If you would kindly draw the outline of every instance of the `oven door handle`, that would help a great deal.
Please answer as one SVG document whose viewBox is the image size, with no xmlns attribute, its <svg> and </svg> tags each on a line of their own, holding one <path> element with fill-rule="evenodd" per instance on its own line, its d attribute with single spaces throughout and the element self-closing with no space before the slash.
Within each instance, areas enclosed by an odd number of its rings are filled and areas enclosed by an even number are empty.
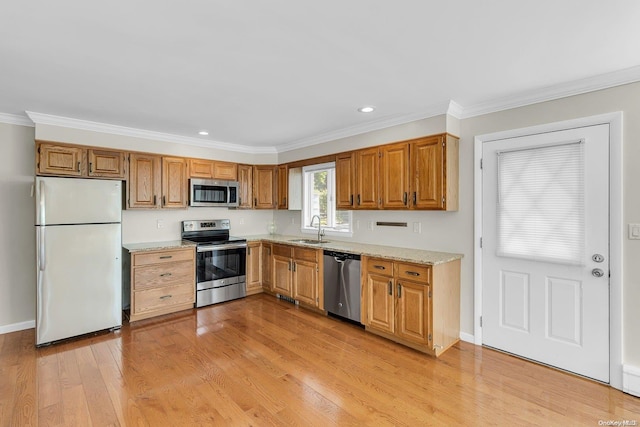
<svg viewBox="0 0 640 427">
<path fill-rule="evenodd" d="M 236 243 L 232 244 L 212 245 L 201 246 L 197 246 L 197 252 L 207 252 L 224 250 L 229 249 L 235 249 L 246 248 L 248 244 L 244 243 L 240 243 L 234 244 Z"/>
</svg>

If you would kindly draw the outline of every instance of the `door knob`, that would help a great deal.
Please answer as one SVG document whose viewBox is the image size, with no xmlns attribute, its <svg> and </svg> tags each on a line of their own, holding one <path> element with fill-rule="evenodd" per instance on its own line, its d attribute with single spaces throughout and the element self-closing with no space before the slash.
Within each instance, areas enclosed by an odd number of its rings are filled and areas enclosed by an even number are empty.
<svg viewBox="0 0 640 427">
<path fill-rule="evenodd" d="M 596 268 L 592 270 L 592 275 L 595 277 L 603 277 L 604 275 L 604 271 L 602 269 Z"/>
</svg>

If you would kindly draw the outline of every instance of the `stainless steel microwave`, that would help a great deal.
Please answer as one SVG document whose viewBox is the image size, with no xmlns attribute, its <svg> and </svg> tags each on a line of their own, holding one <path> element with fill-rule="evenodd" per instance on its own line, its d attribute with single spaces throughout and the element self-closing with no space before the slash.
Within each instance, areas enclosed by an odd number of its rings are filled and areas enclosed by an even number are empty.
<svg viewBox="0 0 640 427">
<path fill-rule="evenodd" d="M 196 207 L 238 207 L 238 197 L 239 183 L 235 181 L 214 180 L 204 179 L 190 179 L 190 190 L 189 205 Z"/>
</svg>

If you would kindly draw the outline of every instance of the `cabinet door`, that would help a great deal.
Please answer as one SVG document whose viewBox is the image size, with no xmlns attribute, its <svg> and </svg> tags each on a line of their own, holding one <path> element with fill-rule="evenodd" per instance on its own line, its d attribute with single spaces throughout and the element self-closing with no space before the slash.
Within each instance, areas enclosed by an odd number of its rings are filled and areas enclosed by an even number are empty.
<svg viewBox="0 0 640 427">
<path fill-rule="evenodd" d="M 318 303 L 317 297 L 318 295 L 318 264 L 314 262 L 295 260 L 293 264 L 293 298 L 309 305 L 317 307 Z"/>
<path fill-rule="evenodd" d="M 268 243 L 262 243 L 262 284 L 263 288 L 271 290 L 272 286 L 272 266 L 272 245 Z"/>
<path fill-rule="evenodd" d="M 336 209 L 353 209 L 355 200 L 354 191 L 355 169 L 355 163 L 353 153 L 345 153 L 336 155 Z"/>
<path fill-rule="evenodd" d="M 288 209 L 288 165 L 280 165 L 277 169 L 277 209 Z"/>
<path fill-rule="evenodd" d="M 238 165 L 239 197 L 239 203 L 238 208 L 251 209 L 253 206 L 253 167 L 249 165 Z"/>
<path fill-rule="evenodd" d="M 87 149 L 88 165 L 88 176 L 92 177 L 111 178 L 124 179 L 125 175 L 125 153 L 119 151 L 95 149 Z"/>
<path fill-rule="evenodd" d="M 374 329 L 393 334 L 395 326 L 394 299 L 394 282 L 391 278 L 369 273 L 366 278 L 366 282 L 367 326 Z"/>
<path fill-rule="evenodd" d="M 47 174 L 63 176 L 82 176 L 84 168 L 84 152 L 83 148 L 77 147 L 59 146 L 51 144 L 40 144 L 38 147 L 38 162 L 37 169 L 39 174 Z"/>
<path fill-rule="evenodd" d="M 248 244 L 247 248 L 246 285 L 248 295 L 262 291 L 260 265 L 261 257 L 260 248 L 260 243 L 254 242 Z"/>
<path fill-rule="evenodd" d="M 444 141 L 443 136 L 429 137 L 411 144 L 411 150 L 412 168 L 411 173 L 413 190 L 411 206 L 418 209 L 444 209 L 444 149 L 443 145 Z"/>
<path fill-rule="evenodd" d="M 276 191 L 275 173 L 276 169 L 275 166 L 269 165 L 262 165 L 258 166 L 254 166 L 253 177 L 253 186 L 254 208 L 257 209 L 274 209 L 276 205 L 275 195 Z"/>
<path fill-rule="evenodd" d="M 209 179 L 213 178 L 213 166 L 214 162 L 209 160 L 199 159 L 190 159 L 189 164 L 189 177 L 196 178 Z"/>
<path fill-rule="evenodd" d="M 396 335 L 407 340 L 420 344 L 427 344 L 428 340 L 430 315 L 429 310 L 429 285 L 414 283 L 407 281 L 398 281 L 396 285 L 397 299 L 397 318 Z"/>
<path fill-rule="evenodd" d="M 162 157 L 162 208 L 186 208 L 188 204 L 188 189 L 187 166 L 187 162 L 184 158 Z"/>
<path fill-rule="evenodd" d="M 379 160 L 378 147 L 370 149 L 362 150 L 355 152 L 356 160 L 356 202 L 355 207 L 361 209 L 375 209 L 379 207 L 378 188 Z"/>
<path fill-rule="evenodd" d="M 213 178 L 215 179 L 235 181 L 238 179 L 237 173 L 237 169 L 238 165 L 235 163 L 216 161 L 213 164 Z"/>
<path fill-rule="evenodd" d="M 158 208 L 161 189 L 161 160 L 159 156 L 139 153 L 131 153 L 129 157 L 129 179 L 127 184 L 128 204 L 128 208 Z"/>
<path fill-rule="evenodd" d="M 291 260 L 290 258 L 274 255 L 273 257 L 273 276 L 272 291 L 290 297 L 292 296 L 292 281 Z"/>
<path fill-rule="evenodd" d="M 380 148 L 380 176 L 381 186 L 380 190 L 382 199 L 382 208 L 389 209 L 408 209 L 409 187 L 409 143 L 401 143 L 399 144 L 386 145 Z"/>
</svg>

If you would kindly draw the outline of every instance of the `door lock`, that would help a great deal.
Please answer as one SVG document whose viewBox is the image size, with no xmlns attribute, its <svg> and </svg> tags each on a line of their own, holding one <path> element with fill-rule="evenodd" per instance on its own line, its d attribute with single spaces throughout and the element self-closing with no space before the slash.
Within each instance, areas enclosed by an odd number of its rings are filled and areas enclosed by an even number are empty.
<svg viewBox="0 0 640 427">
<path fill-rule="evenodd" d="M 597 263 L 602 263 L 604 260 L 604 256 L 600 254 L 595 254 L 592 256 L 592 260 Z"/>
</svg>

